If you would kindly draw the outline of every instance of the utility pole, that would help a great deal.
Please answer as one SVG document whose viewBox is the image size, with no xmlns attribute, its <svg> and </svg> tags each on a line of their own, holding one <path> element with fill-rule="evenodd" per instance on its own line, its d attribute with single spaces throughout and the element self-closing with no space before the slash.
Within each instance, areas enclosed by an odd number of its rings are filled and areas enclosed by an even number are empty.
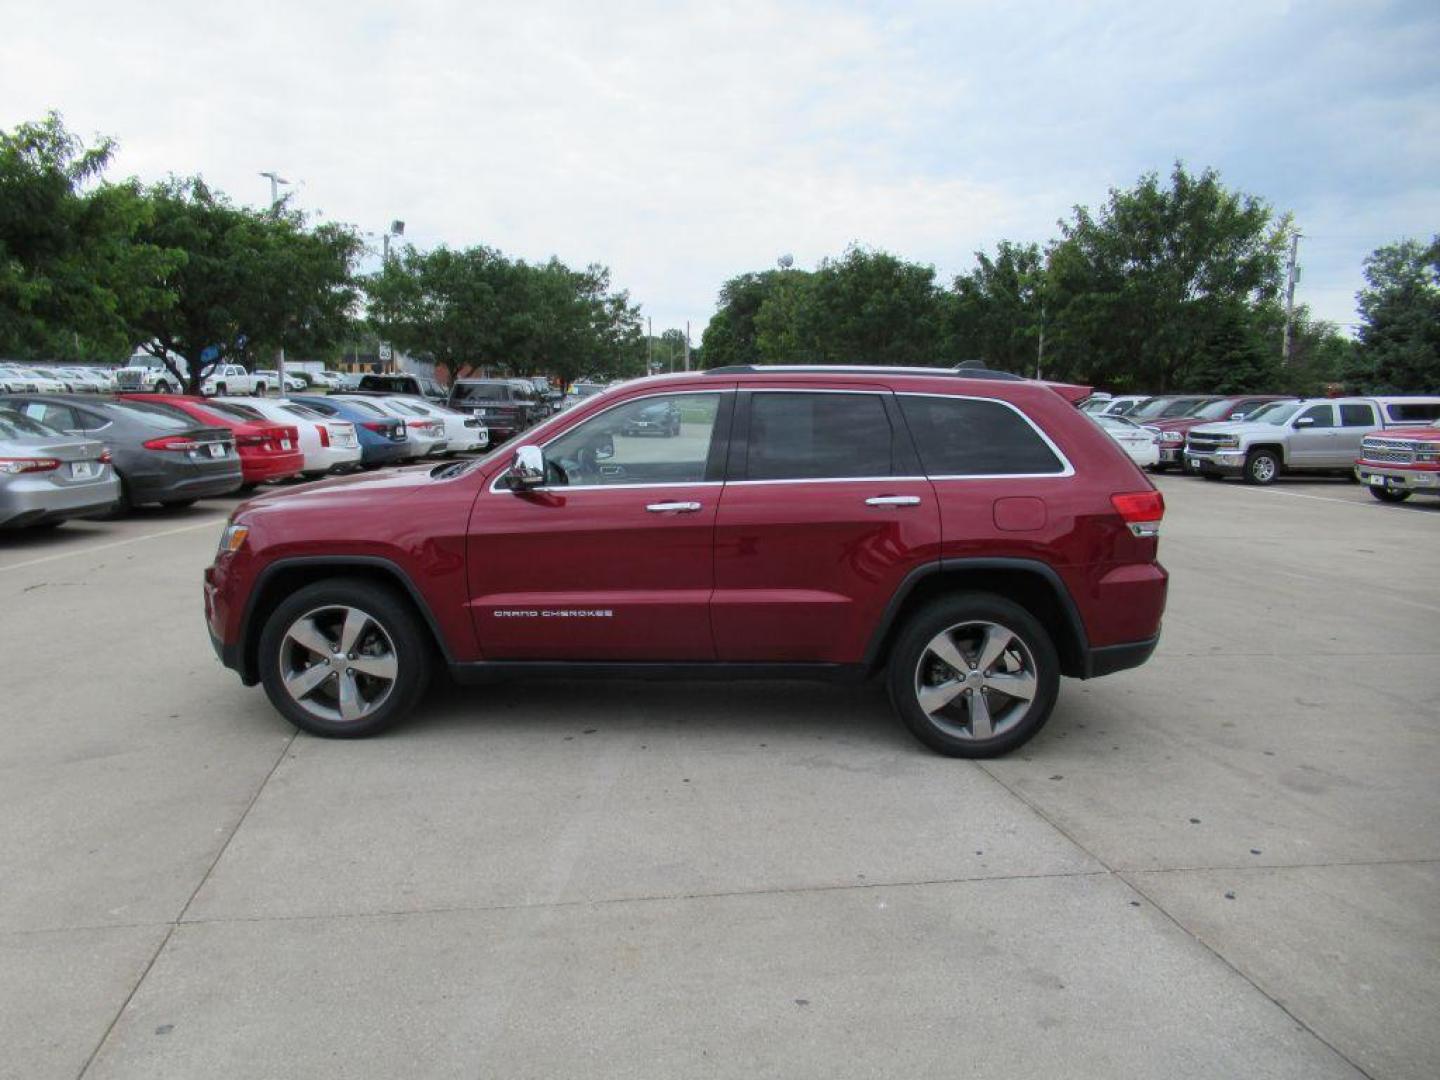
<svg viewBox="0 0 1440 1080">
<path fill-rule="evenodd" d="M 271 214 L 278 217 L 280 204 L 279 187 L 291 183 L 274 171 L 260 172 L 261 176 L 269 179 L 271 192 Z M 278 352 L 276 373 L 277 377 L 279 397 L 286 396 L 285 350 L 282 344 Z"/>
<path fill-rule="evenodd" d="M 690 341 L 690 323 L 687 319 L 685 331 L 684 364 L 684 369 L 687 373 L 690 369 L 691 346 Z"/>
<path fill-rule="evenodd" d="M 1042 379 L 1043 362 L 1045 339 L 1045 312 L 1043 305 L 1040 310 L 1040 317 L 1035 377 L 1037 381 Z"/>
<path fill-rule="evenodd" d="M 1292 358 L 1292 332 L 1295 288 L 1298 275 L 1298 242 L 1302 234 L 1295 230 L 1292 236 L 1287 268 L 1287 274 L 1284 329 L 1282 347 L 1282 366 L 1289 366 Z"/>
<path fill-rule="evenodd" d="M 647 353 L 646 376 L 654 374 L 653 367 L 653 347 L 654 343 L 653 334 L 653 326 L 651 318 L 647 317 L 646 321 L 647 327 Z"/>
</svg>

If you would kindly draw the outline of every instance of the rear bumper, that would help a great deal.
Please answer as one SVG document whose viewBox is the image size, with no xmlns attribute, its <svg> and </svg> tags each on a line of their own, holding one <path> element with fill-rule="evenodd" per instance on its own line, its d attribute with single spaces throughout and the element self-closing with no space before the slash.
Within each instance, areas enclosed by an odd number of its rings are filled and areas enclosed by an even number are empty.
<svg viewBox="0 0 1440 1080">
<path fill-rule="evenodd" d="M 119 482 L 112 472 L 101 480 L 62 485 L 39 479 L 27 482 L 22 476 L 0 487 L 0 527 L 20 527 L 100 513 L 110 509 L 118 502 L 120 495 Z"/>
<path fill-rule="evenodd" d="M 302 452 L 296 451 L 291 453 L 255 455 L 240 454 L 243 483 L 248 484 L 255 484 L 292 477 L 302 472 L 306 462 Z"/>
<path fill-rule="evenodd" d="M 223 495 L 236 491 L 245 481 L 237 459 L 232 468 L 222 472 L 209 472 L 193 475 L 152 474 L 144 477 L 131 478 L 131 501 L 138 503 L 179 501 Z"/>
<path fill-rule="evenodd" d="M 407 441 L 400 443 L 372 443 L 361 447 L 363 464 L 372 465 L 393 464 L 408 460 L 414 456 L 411 446 Z"/>
<path fill-rule="evenodd" d="M 1152 638 L 1136 642 L 1091 648 L 1086 656 L 1084 678 L 1096 678 L 1142 665 L 1150 658 L 1159 642 L 1159 634 Z"/>
</svg>

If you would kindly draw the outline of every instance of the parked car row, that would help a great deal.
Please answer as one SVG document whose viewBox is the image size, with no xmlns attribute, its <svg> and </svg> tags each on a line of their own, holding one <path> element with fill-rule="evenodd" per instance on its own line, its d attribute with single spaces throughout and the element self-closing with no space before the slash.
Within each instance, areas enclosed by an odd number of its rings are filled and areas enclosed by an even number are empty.
<svg viewBox="0 0 1440 1080">
<path fill-rule="evenodd" d="M 146 503 L 176 506 L 254 486 L 487 449 L 490 433 L 478 419 L 420 399 L 357 394 L 295 395 L 288 398 L 206 397 L 150 392 L 91 395 L 25 392 L 0 395 L 0 527 L 49 526 L 70 518 L 113 515 Z"/>
<path fill-rule="evenodd" d="M 1271 484 L 1285 474 L 1341 473 L 1365 482 L 1378 500 L 1398 503 L 1415 494 L 1440 494 L 1440 397 L 1421 395 L 1321 398 L 1268 395 L 1231 396 L 1167 395 L 1142 399 L 1093 397 L 1080 407 L 1124 447 L 1136 463 L 1158 472 L 1173 467 L 1216 481 L 1232 476 L 1257 485 Z"/>
<path fill-rule="evenodd" d="M 37 392 L 46 393 L 109 393 L 115 386 L 114 374 L 110 369 L 83 365 L 67 366 L 45 365 L 41 366 L 0 363 L 0 392 L 9 393 Z"/>
</svg>

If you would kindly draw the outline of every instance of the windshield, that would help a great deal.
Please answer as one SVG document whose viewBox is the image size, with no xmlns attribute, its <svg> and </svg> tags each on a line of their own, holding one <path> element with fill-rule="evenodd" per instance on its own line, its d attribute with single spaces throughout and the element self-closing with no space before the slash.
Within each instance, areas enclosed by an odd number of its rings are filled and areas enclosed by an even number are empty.
<svg viewBox="0 0 1440 1080">
<path fill-rule="evenodd" d="M 1185 415 L 1199 403 L 1205 400 L 1192 397 L 1184 398 L 1155 398 L 1134 410 L 1130 411 L 1127 415 L 1136 420 L 1173 418 Z"/>
<path fill-rule="evenodd" d="M 205 408 L 209 411 L 222 415 L 243 420 L 263 420 L 265 416 L 257 410 L 248 406 L 224 402 L 218 402 L 213 400 L 207 401 Z"/>
<path fill-rule="evenodd" d="M 1246 422 L 1256 422 L 1274 425 L 1281 425 L 1290 419 L 1300 408 L 1303 402 L 1277 402 L 1264 406 L 1252 413 L 1246 418 Z"/>
<path fill-rule="evenodd" d="M 461 401 L 470 400 L 503 400 L 508 401 L 511 397 L 508 384 L 492 382 L 461 382 L 456 384 L 452 393 L 454 398 Z"/>
<path fill-rule="evenodd" d="M 7 408 L 0 408 L 0 438 L 13 439 L 28 437 L 51 437 L 60 435 L 61 433 L 18 412 Z"/>
<path fill-rule="evenodd" d="M 1193 418 L 1203 420 L 1210 420 L 1227 419 L 1235 409 L 1236 403 L 1230 399 L 1223 399 L 1197 408 L 1188 415 Z"/>
<path fill-rule="evenodd" d="M 104 403 L 103 408 L 153 428 L 178 431 L 198 426 L 199 422 L 181 411 L 170 407 L 130 401 L 112 401 Z"/>
</svg>

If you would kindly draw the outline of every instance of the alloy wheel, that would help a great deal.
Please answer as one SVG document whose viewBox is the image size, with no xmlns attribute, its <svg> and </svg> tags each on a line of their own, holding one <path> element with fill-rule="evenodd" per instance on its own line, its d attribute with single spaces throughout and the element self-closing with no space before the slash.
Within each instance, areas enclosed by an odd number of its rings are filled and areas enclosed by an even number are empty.
<svg viewBox="0 0 1440 1080">
<path fill-rule="evenodd" d="M 1039 690 L 1036 661 L 1030 649 L 1018 634 L 995 622 L 973 621 L 953 625 L 933 637 L 922 652 L 915 671 L 914 685 L 917 703 L 935 725 L 954 738 L 979 741 L 1008 733 L 1025 719 Z"/>
<path fill-rule="evenodd" d="M 286 631 L 279 651 L 280 679 L 285 690 L 297 706 L 321 720 L 348 723 L 363 720 L 381 707 L 393 691 L 399 669 L 396 648 L 388 632 L 371 614 L 353 606 L 335 605 L 313 609 L 296 619 Z"/>
</svg>

